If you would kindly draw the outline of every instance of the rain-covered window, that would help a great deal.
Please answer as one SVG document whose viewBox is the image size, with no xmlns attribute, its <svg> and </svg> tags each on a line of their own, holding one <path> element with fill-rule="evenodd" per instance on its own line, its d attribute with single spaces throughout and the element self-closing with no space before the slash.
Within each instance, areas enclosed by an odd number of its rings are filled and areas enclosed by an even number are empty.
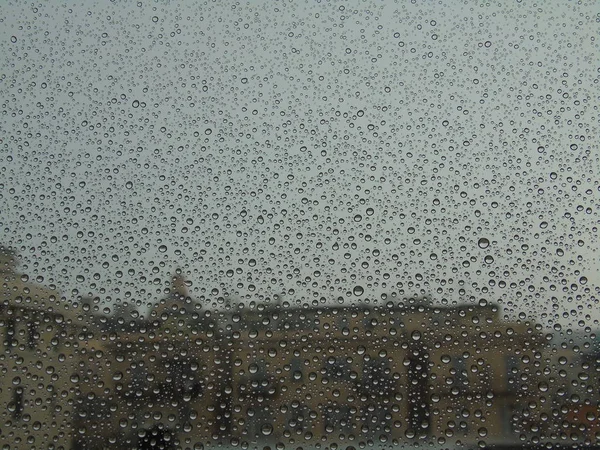
<svg viewBox="0 0 600 450">
<path fill-rule="evenodd" d="M 596 2 L 507 0 L 492 2 L 403 0 L 99 1 L 0 3 L 1 68 L 0 73 L 0 443 L 3 449 L 209 449 L 278 450 L 593 448 L 600 447 L 599 239 L 600 154 L 598 145 L 600 92 L 599 36 L 600 8 Z"/>
</svg>

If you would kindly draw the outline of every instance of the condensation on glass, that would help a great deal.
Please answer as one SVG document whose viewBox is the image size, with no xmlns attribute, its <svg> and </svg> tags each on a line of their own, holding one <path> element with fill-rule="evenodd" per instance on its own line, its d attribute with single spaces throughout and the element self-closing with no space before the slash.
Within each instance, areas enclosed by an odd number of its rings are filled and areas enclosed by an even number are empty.
<svg viewBox="0 0 600 450">
<path fill-rule="evenodd" d="M 0 334 L 0 443 L 4 449 L 387 449 L 400 448 L 469 449 L 598 448 L 600 385 L 598 222 L 600 160 L 597 139 L 599 118 L 598 9 L 594 2 L 495 2 L 360 1 L 169 2 L 145 1 L 68 4 L 4 2 L 0 7 L 0 37 L 2 41 L 0 167 Z"/>
</svg>

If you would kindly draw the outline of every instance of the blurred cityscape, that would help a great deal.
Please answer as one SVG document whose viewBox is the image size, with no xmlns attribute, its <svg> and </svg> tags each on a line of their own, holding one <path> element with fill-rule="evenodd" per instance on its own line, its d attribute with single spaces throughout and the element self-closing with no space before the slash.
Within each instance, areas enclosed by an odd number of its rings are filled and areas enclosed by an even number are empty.
<svg viewBox="0 0 600 450">
<path fill-rule="evenodd" d="M 2 300 L 0 304 L 0 325 L 3 337 L 0 369 L 4 381 L 0 388 L 0 440 L 6 448 L 98 449 L 303 448 L 339 449 L 378 448 L 569 448 L 596 447 L 600 430 L 598 425 L 600 374 L 600 347 L 595 329 L 550 332 L 540 324 L 527 320 L 505 321 L 500 305 L 482 300 L 478 305 L 440 306 L 428 298 L 394 299 L 383 305 L 297 306 L 281 298 L 265 304 L 230 304 L 218 311 L 207 309 L 190 297 L 184 278 L 176 272 L 167 295 L 146 315 L 124 305 L 111 315 L 100 314 L 96 298 L 84 298 L 68 301 L 55 290 L 34 283 L 16 269 L 17 255 L 8 248 L 1 248 Z"/>
</svg>

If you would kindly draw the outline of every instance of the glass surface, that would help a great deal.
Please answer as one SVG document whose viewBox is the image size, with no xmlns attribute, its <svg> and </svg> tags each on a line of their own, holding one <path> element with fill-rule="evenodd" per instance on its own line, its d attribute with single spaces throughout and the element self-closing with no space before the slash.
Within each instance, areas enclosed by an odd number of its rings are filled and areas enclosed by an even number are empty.
<svg viewBox="0 0 600 450">
<path fill-rule="evenodd" d="M 2 285 L 0 304 L 0 443 L 4 449 L 356 449 L 598 448 L 600 385 L 598 214 L 600 190 L 598 28 L 600 13 L 597 2 L 340 1 L 147 1 L 0 3 L 1 68 L 0 73 L 0 266 Z"/>
</svg>

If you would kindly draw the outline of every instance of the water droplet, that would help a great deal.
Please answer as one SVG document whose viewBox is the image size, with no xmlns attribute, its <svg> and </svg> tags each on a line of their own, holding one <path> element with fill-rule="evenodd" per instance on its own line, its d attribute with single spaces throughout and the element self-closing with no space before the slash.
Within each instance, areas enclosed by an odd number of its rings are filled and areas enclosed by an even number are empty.
<svg viewBox="0 0 600 450">
<path fill-rule="evenodd" d="M 364 289 L 362 286 L 356 285 L 353 290 L 353 294 L 356 296 L 360 296 L 363 295 L 364 291 Z"/>
<path fill-rule="evenodd" d="M 487 248 L 490 245 L 490 241 L 486 238 L 480 238 L 478 241 L 478 246 L 483 249 Z"/>
<path fill-rule="evenodd" d="M 261 428 L 261 431 L 263 435 L 267 436 L 272 434 L 273 430 L 273 429 L 272 425 L 268 424 L 264 424 Z"/>
</svg>

